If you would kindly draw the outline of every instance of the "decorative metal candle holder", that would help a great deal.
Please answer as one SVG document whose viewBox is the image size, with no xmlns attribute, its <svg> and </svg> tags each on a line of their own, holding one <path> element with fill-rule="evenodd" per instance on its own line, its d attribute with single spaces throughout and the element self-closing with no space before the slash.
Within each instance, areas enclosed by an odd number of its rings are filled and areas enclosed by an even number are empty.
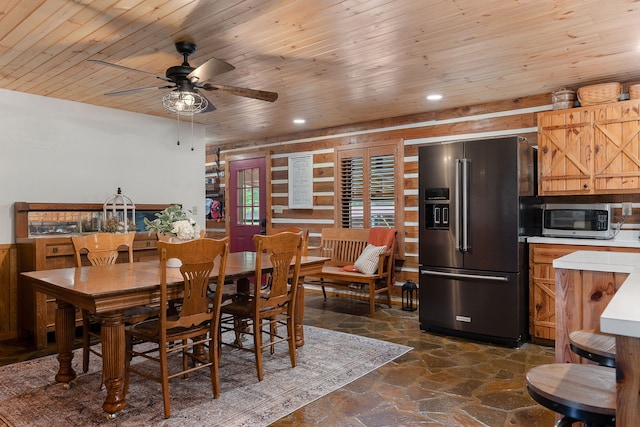
<svg viewBox="0 0 640 427">
<path fill-rule="evenodd" d="M 402 310 L 407 311 L 415 311 L 417 308 L 417 296 L 418 288 L 416 284 L 410 278 L 402 287 Z"/>
<path fill-rule="evenodd" d="M 120 186 L 118 187 L 117 194 L 112 195 L 103 203 L 103 231 L 116 233 L 117 232 L 122 232 L 124 233 L 136 231 L 135 220 L 135 205 L 130 198 L 122 194 Z"/>
</svg>

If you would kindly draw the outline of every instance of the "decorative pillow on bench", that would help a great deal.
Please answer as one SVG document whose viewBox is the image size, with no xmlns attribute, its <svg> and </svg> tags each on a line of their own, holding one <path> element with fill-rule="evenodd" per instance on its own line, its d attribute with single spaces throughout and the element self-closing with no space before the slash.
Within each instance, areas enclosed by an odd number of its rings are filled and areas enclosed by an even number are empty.
<svg viewBox="0 0 640 427">
<path fill-rule="evenodd" d="M 365 248 L 362 253 L 354 263 L 354 269 L 364 274 L 370 275 L 375 274 L 378 268 L 379 256 L 386 251 L 386 246 L 375 246 L 369 243 Z"/>
</svg>

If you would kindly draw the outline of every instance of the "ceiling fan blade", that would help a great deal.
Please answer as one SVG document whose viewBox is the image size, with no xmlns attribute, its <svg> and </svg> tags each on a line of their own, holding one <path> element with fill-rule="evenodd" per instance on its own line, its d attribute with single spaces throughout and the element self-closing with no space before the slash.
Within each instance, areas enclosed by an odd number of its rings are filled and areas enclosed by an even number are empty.
<svg viewBox="0 0 640 427">
<path fill-rule="evenodd" d="M 103 65 L 121 69 L 123 70 L 136 72 L 146 74 L 152 76 L 156 78 L 164 81 L 171 82 L 171 80 L 165 77 L 154 74 L 153 73 L 128 67 L 99 60 L 93 59 L 89 59 L 86 61 L 92 62 Z"/>
<path fill-rule="evenodd" d="M 193 70 L 187 77 L 191 80 L 197 82 L 203 82 L 211 79 L 216 76 L 235 69 L 235 67 L 228 63 L 222 60 L 212 57 L 204 63 L 198 67 Z"/>
<path fill-rule="evenodd" d="M 203 89 L 209 91 L 213 91 L 217 90 L 221 92 L 224 92 L 239 96 L 262 100 L 272 102 L 276 101 L 278 97 L 278 93 L 259 90 L 250 89 L 224 85 L 212 84 L 205 84 L 199 87 Z"/>
<path fill-rule="evenodd" d="M 196 89 L 194 89 L 195 94 L 196 93 L 207 101 L 207 108 L 206 108 L 202 111 L 199 113 L 203 113 L 212 112 L 216 110 L 216 108 L 210 100 L 203 95 Z"/>
<path fill-rule="evenodd" d="M 206 113 L 216 111 L 216 108 L 210 100 L 208 100 L 208 104 L 206 109 L 202 111 L 202 113 Z"/>
<path fill-rule="evenodd" d="M 154 87 L 156 86 L 152 87 L 148 87 L 138 88 L 120 91 L 118 91 L 106 93 L 103 95 L 112 96 L 118 96 L 132 94 L 141 92 L 154 89 L 167 89 L 175 87 L 173 86 Z"/>
</svg>

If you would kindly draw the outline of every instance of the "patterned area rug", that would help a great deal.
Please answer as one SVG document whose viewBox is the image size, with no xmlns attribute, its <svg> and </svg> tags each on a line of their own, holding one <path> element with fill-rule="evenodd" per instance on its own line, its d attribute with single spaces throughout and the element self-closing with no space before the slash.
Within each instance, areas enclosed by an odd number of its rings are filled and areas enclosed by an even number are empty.
<svg viewBox="0 0 640 427">
<path fill-rule="evenodd" d="M 99 389 L 101 378 L 99 358 L 93 356 L 88 374 L 81 374 L 81 352 L 77 349 L 72 363 L 78 375 L 69 391 L 53 381 L 58 365 L 55 355 L 7 366 L 0 367 L 0 422 L 10 426 L 157 426 L 265 426 L 309 403 L 347 384 L 408 352 L 412 348 L 392 343 L 309 326 L 305 326 L 305 345 L 299 349 L 297 368 L 291 368 L 286 345 L 277 346 L 275 354 L 264 351 L 263 360 L 265 376 L 263 382 L 258 382 L 253 354 L 223 346 L 220 367 L 222 393 L 219 399 L 213 400 L 208 370 L 201 370 L 191 374 L 189 379 L 176 378 L 170 381 L 171 419 L 164 419 L 160 384 L 133 375 L 125 409 L 118 414 L 115 421 L 108 421 L 102 408 L 105 392 Z"/>
</svg>

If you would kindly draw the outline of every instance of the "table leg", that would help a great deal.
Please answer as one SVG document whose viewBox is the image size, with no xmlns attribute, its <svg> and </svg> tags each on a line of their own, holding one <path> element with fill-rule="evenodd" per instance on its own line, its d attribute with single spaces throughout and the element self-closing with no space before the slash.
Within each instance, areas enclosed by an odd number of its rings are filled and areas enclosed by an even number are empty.
<svg viewBox="0 0 640 427">
<path fill-rule="evenodd" d="M 208 353 L 205 349 L 205 346 L 202 344 L 197 344 L 193 346 L 193 357 L 200 361 L 202 364 L 207 363 L 209 354 Z M 206 339 L 206 335 L 202 335 L 204 336 L 199 336 L 194 338 L 194 341 L 203 341 Z"/>
<path fill-rule="evenodd" d="M 236 282 L 236 291 L 239 293 L 247 293 L 247 294 L 251 292 L 251 284 L 248 278 L 239 278 Z"/>
<path fill-rule="evenodd" d="M 299 277 L 296 292 L 296 297 L 294 315 L 294 327 L 295 339 L 296 347 L 302 347 L 304 344 L 304 331 L 303 327 L 304 309 L 304 277 Z"/>
<path fill-rule="evenodd" d="M 34 334 L 35 344 L 37 349 L 43 349 L 47 348 L 48 341 L 47 336 L 47 314 L 46 309 L 48 296 L 45 294 L 34 290 L 35 305 L 33 306 L 36 310 L 36 317 L 34 321 Z"/>
<path fill-rule="evenodd" d="M 109 418 L 113 418 L 117 412 L 122 410 L 126 405 L 126 401 L 123 388 L 124 384 L 125 346 L 125 330 L 123 320 L 123 313 L 120 311 L 109 313 L 101 314 L 101 335 L 103 370 L 103 376 L 105 385 L 107 392 L 107 396 L 103 404 L 103 410 L 109 414 Z"/>
<path fill-rule="evenodd" d="M 55 315 L 55 321 L 56 327 L 55 332 L 55 336 L 58 352 L 59 370 L 55 377 L 55 381 L 68 384 L 77 376 L 72 366 L 73 352 L 72 354 L 75 328 L 75 307 L 65 301 L 57 300 L 57 307 Z"/>
</svg>

